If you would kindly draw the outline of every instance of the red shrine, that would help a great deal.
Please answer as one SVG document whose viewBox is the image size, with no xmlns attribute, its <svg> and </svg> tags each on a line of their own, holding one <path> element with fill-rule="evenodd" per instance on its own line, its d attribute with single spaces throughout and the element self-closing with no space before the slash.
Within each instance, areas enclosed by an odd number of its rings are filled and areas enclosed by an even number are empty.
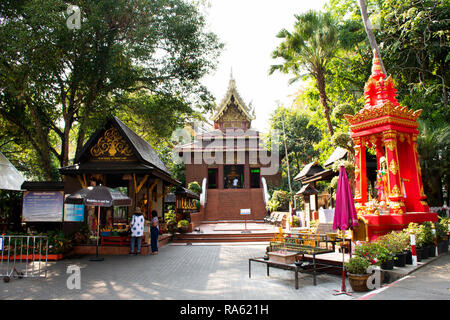
<svg viewBox="0 0 450 320">
<path fill-rule="evenodd" d="M 365 86 L 365 107 L 353 116 L 345 115 L 352 132 L 351 137 L 355 145 L 355 175 L 356 179 L 355 194 L 355 204 L 358 214 L 360 226 L 354 233 L 355 240 L 362 240 L 369 241 L 393 230 L 399 230 L 405 228 L 411 222 L 437 221 L 437 214 L 430 212 L 423 189 L 421 173 L 417 149 L 417 137 L 419 133 L 417 120 L 423 110 L 414 111 L 398 104 L 396 90 L 392 77 L 385 78 L 375 50 L 371 75 Z M 378 199 L 368 199 L 366 153 L 369 148 L 375 151 L 377 160 L 377 183 Z"/>
</svg>

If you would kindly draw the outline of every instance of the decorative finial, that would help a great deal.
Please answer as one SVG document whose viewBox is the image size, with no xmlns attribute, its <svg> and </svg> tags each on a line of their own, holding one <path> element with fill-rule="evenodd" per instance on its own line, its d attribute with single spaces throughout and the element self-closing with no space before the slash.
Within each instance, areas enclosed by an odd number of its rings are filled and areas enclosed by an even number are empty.
<svg viewBox="0 0 450 320">
<path fill-rule="evenodd" d="M 384 74 L 382 70 L 379 58 L 378 58 L 376 49 L 374 49 L 373 51 L 373 55 L 372 72 L 372 77 L 376 78 L 377 80 L 380 78 L 384 78 Z"/>
</svg>

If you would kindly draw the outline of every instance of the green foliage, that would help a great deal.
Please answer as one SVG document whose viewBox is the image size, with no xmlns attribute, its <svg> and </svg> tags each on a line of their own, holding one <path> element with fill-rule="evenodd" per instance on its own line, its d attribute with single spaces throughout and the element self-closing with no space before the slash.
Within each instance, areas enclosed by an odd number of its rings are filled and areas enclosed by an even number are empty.
<svg viewBox="0 0 450 320">
<path fill-rule="evenodd" d="M 266 208 L 271 212 L 278 211 L 278 210 L 280 207 L 280 202 L 276 200 L 272 199 L 270 199 L 267 204 Z"/>
<path fill-rule="evenodd" d="M 33 174 L 49 180 L 58 178 L 57 168 L 68 165 L 75 150 L 79 151 L 89 135 L 110 115 L 124 115 L 154 136 L 166 138 L 174 127 L 211 109 L 213 105 L 213 97 L 199 80 L 214 68 L 222 46 L 215 35 L 206 31 L 206 22 L 195 3 L 178 0 L 145 0 L 139 1 L 117 0 L 86 1 L 78 0 L 70 3 L 80 7 L 82 20 L 80 30 L 69 29 L 66 24 L 68 3 L 60 0 L 27 0 L 18 2 L 10 1 L 0 6 L 0 91 L 0 129 L 5 129 L 10 140 L 4 147 L 8 150 L 21 150 L 30 158 L 36 158 L 27 167 L 33 169 Z M 6 138 L 0 134 L 0 146 Z"/>
<path fill-rule="evenodd" d="M 178 223 L 177 227 L 180 228 L 187 228 L 189 225 L 190 224 L 188 220 L 182 219 L 184 220 L 180 220 Z"/>
<path fill-rule="evenodd" d="M 407 231 L 409 234 L 413 234 L 415 237 L 416 247 L 420 248 L 426 245 L 425 235 L 425 231 L 423 225 L 418 225 L 420 224 L 416 223 L 411 222 L 408 226 Z"/>
<path fill-rule="evenodd" d="M 188 188 L 189 190 L 194 192 L 198 194 L 200 194 L 202 193 L 202 189 L 200 185 L 197 181 L 193 181 L 188 184 Z"/>
<path fill-rule="evenodd" d="M 347 271 L 348 272 L 352 274 L 365 274 L 367 273 L 367 269 L 370 265 L 369 261 L 359 256 L 355 256 L 348 260 L 350 261 L 345 263 L 345 267 Z"/>
<path fill-rule="evenodd" d="M 277 37 L 284 40 L 272 54 L 272 59 L 283 58 L 283 64 L 275 65 L 271 65 L 270 74 L 277 70 L 286 73 L 291 73 L 294 77 L 290 83 L 309 77 L 315 80 L 319 92 L 320 100 L 323 109 L 323 113 L 330 136 L 334 133 L 333 126 L 330 119 L 330 108 L 328 101 L 326 87 L 326 81 L 327 65 L 335 56 L 339 47 L 338 44 L 338 31 L 335 20 L 330 13 L 310 10 L 306 13 L 295 15 L 296 21 L 292 33 L 285 29 L 281 30 L 277 35 Z"/>
<path fill-rule="evenodd" d="M 377 241 L 379 244 L 385 247 L 394 255 L 403 252 L 408 245 L 409 241 L 408 242 L 404 241 L 407 240 L 401 235 L 404 233 L 393 231 L 389 233 L 378 238 Z"/>
<path fill-rule="evenodd" d="M 286 211 L 290 209 L 289 208 L 290 197 L 288 192 L 281 190 L 275 190 L 271 198 L 271 201 L 280 203 L 277 209 L 278 210 Z"/>
<path fill-rule="evenodd" d="M 424 245 L 429 245 L 434 243 L 434 237 L 432 229 L 432 225 L 431 222 L 427 221 L 425 221 L 422 225 L 423 229 Z"/>
</svg>

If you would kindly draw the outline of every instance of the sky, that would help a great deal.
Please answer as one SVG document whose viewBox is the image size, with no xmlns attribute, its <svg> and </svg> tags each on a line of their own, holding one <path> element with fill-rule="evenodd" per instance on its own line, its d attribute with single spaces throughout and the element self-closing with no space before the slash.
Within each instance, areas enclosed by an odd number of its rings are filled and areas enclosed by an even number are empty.
<svg viewBox="0 0 450 320">
<path fill-rule="evenodd" d="M 231 70 L 239 93 L 247 105 L 251 102 L 255 108 L 256 120 L 252 120 L 252 127 L 264 132 L 268 130 L 270 113 L 274 111 L 278 105 L 291 106 L 294 94 L 298 89 L 298 84 L 289 85 L 288 80 L 293 77 L 276 72 L 269 76 L 270 66 L 278 61 L 271 58 L 271 54 L 281 41 L 275 35 L 282 29 L 292 30 L 295 22 L 294 14 L 302 13 L 311 9 L 320 10 L 328 0 L 209 0 L 210 6 L 206 11 L 208 29 L 218 35 L 219 39 L 225 44 L 216 71 L 205 77 L 202 81 L 214 96 L 218 105 L 222 99 L 228 87 Z"/>
</svg>

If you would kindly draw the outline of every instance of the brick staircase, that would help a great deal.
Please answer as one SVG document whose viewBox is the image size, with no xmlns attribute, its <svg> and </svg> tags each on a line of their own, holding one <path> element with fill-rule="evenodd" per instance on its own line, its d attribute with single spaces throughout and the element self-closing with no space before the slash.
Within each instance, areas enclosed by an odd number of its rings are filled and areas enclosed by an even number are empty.
<svg viewBox="0 0 450 320">
<path fill-rule="evenodd" d="M 208 189 L 207 194 L 207 200 L 203 222 L 208 223 L 219 221 L 235 221 L 242 222 L 247 218 L 248 221 L 252 220 L 253 222 L 262 221 L 266 215 L 266 211 L 263 196 L 263 189 L 228 189 L 222 190 L 212 189 Z M 240 209 L 251 209 L 251 214 L 247 216 L 240 215 Z"/>
<path fill-rule="evenodd" d="M 268 245 L 270 241 L 274 236 L 274 233 L 220 233 L 214 234 L 206 233 L 208 234 L 196 233 L 186 233 L 182 234 L 176 234 L 173 239 L 173 243 L 203 243 L 236 242 L 266 242 Z"/>
</svg>

